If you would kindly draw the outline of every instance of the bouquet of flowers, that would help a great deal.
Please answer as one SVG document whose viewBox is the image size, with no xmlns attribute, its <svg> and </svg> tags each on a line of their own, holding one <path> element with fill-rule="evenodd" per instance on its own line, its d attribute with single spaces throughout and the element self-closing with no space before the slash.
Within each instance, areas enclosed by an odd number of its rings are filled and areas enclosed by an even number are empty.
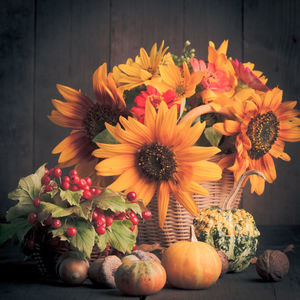
<svg viewBox="0 0 300 300">
<path fill-rule="evenodd" d="M 95 243 L 102 250 L 109 244 L 119 251 L 130 252 L 135 242 L 135 237 L 130 230 L 137 223 L 132 214 L 142 215 L 146 219 L 151 213 L 145 208 L 156 195 L 157 200 L 159 228 L 164 228 L 171 194 L 193 217 L 199 213 L 199 208 L 193 198 L 194 194 L 207 196 L 209 192 L 201 183 L 221 180 L 223 169 L 231 171 L 235 182 L 248 170 L 257 170 L 263 173 L 267 182 L 272 183 L 277 178 L 273 158 L 280 158 L 288 162 L 291 158 L 284 151 L 285 142 L 300 142 L 299 111 L 294 109 L 297 101 L 282 101 L 282 91 L 277 87 L 273 88 L 267 87 L 267 80 L 261 72 L 254 69 L 254 64 L 240 62 L 227 56 L 228 41 L 224 41 L 218 48 L 210 41 L 206 60 L 196 58 L 194 49 L 188 49 L 190 43 L 186 42 L 181 56 L 171 55 L 163 41 L 159 48 L 154 44 L 149 55 L 143 47 L 133 61 L 130 57 L 125 64 L 116 65 L 109 74 L 105 62 L 93 74 L 93 86 L 96 103 L 80 91 L 63 85 L 56 86 L 64 101 L 52 99 L 54 109 L 48 117 L 54 124 L 71 129 L 71 133 L 55 147 L 52 152 L 59 155 L 57 168 L 73 167 L 80 178 L 89 178 L 102 193 L 87 199 L 85 189 L 78 191 L 69 191 L 60 183 L 51 181 L 54 191 L 46 191 L 41 182 L 46 167 L 41 167 L 35 174 L 20 181 L 18 189 L 9 197 L 15 200 L 19 200 L 19 204 L 8 212 L 8 220 L 19 222 L 19 217 L 34 213 L 34 220 L 23 221 L 22 238 L 37 218 L 42 226 L 49 215 L 58 218 L 64 226 L 51 229 L 52 236 L 60 238 L 89 256 Z M 118 221 L 103 233 L 94 225 L 93 214 L 96 209 L 105 210 L 104 217 L 109 217 L 111 212 L 125 214 L 125 218 Z M 260 195 L 264 192 L 265 180 L 254 174 L 250 175 L 251 191 Z M 72 222 L 83 224 L 84 237 L 75 239 L 69 235 L 67 229 L 73 227 L 81 232 Z M 132 203 L 123 195 L 134 195 L 139 203 Z M 223 154 L 217 163 L 209 160 L 219 154 Z M 41 202 L 36 206 L 35 199 L 39 195 Z M 125 246 L 121 241 L 126 240 Z"/>
</svg>

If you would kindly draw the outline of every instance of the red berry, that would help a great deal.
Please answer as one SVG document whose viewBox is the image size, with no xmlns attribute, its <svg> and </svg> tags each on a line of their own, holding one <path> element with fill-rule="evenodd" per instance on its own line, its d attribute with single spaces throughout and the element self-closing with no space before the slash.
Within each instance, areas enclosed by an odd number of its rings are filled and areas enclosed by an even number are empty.
<svg viewBox="0 0 300 300">
<path fill-rule="evenodd" d="M 99 189 L 95 189 L 94 194 L 95 195 L 97 195 L 101 193 L 101 190 Z"/>
<path fill-rule="evenodd" d="M 106 230 L 106 229 L 105 225 L 101 225 L 103 226 L 99 226 L 95 228 L 95 229 L 98 234 L 98 235 L 102 235 L 105 234 Z"/>
<path fill-rule="evenodd" d="M 126 220 L 127 218 L 126 219 L 126 214 L 123 212 L 121 213 L 114 218 L 117 220 Z"/>
<path fill-rule="evenodd" d="M 152 217 L 152 215 L 151 211 L 147 210 L 142 213 L 142 217 L 145 219 L 148 219 Z"/>
<path fill-rule="evenodd" d="M 85 180 L 87 185 L 90 186 L 91 186 L 92 182 L 91 178 L 87 177 L 85 177 L 84 180 Z"/>
<path fill-rule="evenodd" d="M 77 232 L 76 228 L 75 228 L 71 226 L 72 227 L 68 227 L 66 230 L 66 234 L 70 237 L 74 237 L 77 233 Z"/>
<path fill-rule="evenodd" d="M 88 190 L 84 190 L 83 193 L 83 198 L 86 199 L 90 199 L 92 195 L 92 193 Z"/>
<path fill-rule="evenodd" d="M 73 183 L 70 187 L 70 190 L 74 192 L 77 191 L 79 191 L 80 190 L 78 186 L 74 184 Z"/>
<path fill-rule="evenodd" d="M 36 213 L 30 213 L 28 216 L 28 221 L 30 224 L 34 224 L 37 220 L 38 217 Z"/>
<path fill-rule="evenodd" d="M 78 175 L 72 175 L 71 178 L 71 183 L 73 184 L 77 184 L 75 185 L 79 184 L 80 178 L 79 179 Z"/>
<path fill-rule="evenodd" d="M 61 185 L 61 188 L 64 190 L 68 190 L 70 187 L 70 183 L 69 182 L 63 181 Z"/>
<path fill-rule="evenodd" d="M 41 180 L 42 185 L 48 185 L 49 184 L 51 180 L 49 176 L 45 175 L 44 175 Z"/>
<path fill-rule="evenodd" d="M 130 231 L 134 231 L 135 229 L 135 225 L 134 225 L 128 229 L 132 230 Z"/>
<path fill-rule="evenodd" d="M 53 177 L 54 168 L 51 168 L 49 171 L 49 175 Z"/>
<path fill-rule="evenodd" d="M 137 196 L 135 192 L 129 192 L 127 195 L 127 199 L 130 201 L 134 201 L 135 200 Z"/>
<path fill-rule="evenodd" d="M 129 217 L 131 218 L 136 217 L 136 214 L 132 211 L 129 212 Z"/>
<path fill-rule="evenodd" d="M 43 221 L 44 225 L 47 225 L 45 226 L 49 225 L 48 226 L 52 224 L 52 216 L 50 215 L 49 214 L 48 218 Z"/>
<path fill-rule="evenodd" d="M 69 184 L 70 180 L 70 177 L 68 176 L 64 176 L 62 179 L 63 182 L 68 182 Z"/>
<path fill-rule="evenodd" d="M 106 226 L 108 226 L 112 225 L 112 224 L 114 220 L 111 216 L 108 216 L 104 219 L 106 219 Z"/>
<path fill-rule="evenodd" d="M 79 180 L 78 185 L 80 189 L 85 189 L 86 185 L 87 187 L 86 181 L 82 178 L 80 179 Z"/>
<path fill-rule="evenodd" d="M 61 177 L 62 173 L 62 170 L 59 168 L 55 168 L 53 172 L 53 176 L 56 178 L 57 178 Z"/>
<path fill-rule="evenodd" d="M 93 220 L 97 220 L 98 216 L 97 210 L 94 210 L 92 213 L 92 218 Z"/>
<path fill-rule="evenodd" d="M 61 227 L 61 221 L 58 219 L 54 219 L 52 222 L 52 227 L 56 229 L 60 227 Z"/>
<path fill-rule="evenodd" d="M 95 193 L 96 188 L 95 190 L 95 188 L 91 188 L 89 189 L 92 194 L 94 195 Z"/>
<path fill-rule="evenodd" d="M 35 243 L 33 240 L 28 240 L 27 243 L 27 247 L 31 249 L 34 247 Z"/>
<path fill-rule="evenodd" d="M 44 175 L 49 175 L 49 171 L 46 167 L 45 169 L 45 171 Z"/>
<path fill-rule="evenodd" d="M 106 219 L 104 215 L 102 214 L 98 214 L 98 216 L 96 220 L 95 221 L 95 226 L 99 227 L 100 226 L 104 225 L 104 227 L 106 223 Z"/>
<path fill-rule="evenodd" d="M 137 247 L 136 244 L 134 244 L 132 250 L 132 251 L 136 250 Z"/>
<path fill-rule="evenodd" d="M 133 225 L 137 225 L 139 223 L 139 219 L 137 217 L 133 217 L 129 219 L 131 220 L 129 221 L 131 221 Z"/>
<path fill-rule="evenodd" d="M 75 175 L 76 175 L 77 177 L 78 173 L 75 169 L 72 169 L 72 171 L 71 169 L 69 173 L 70 177 L 71 177 Z"/>
<path fill-rule="evenodd" d="M 34 199 L 33 204 L 35 207 L 38 207 L 41 201 L 42 200 L 38 197 Z"/>
<path fill-rule="evenodd" d="M 45 186 L 45 190 L 46 192 L 50 192 L 54 190 L 54 187 L 51 185 L 49 184 Z"/>
</svg>

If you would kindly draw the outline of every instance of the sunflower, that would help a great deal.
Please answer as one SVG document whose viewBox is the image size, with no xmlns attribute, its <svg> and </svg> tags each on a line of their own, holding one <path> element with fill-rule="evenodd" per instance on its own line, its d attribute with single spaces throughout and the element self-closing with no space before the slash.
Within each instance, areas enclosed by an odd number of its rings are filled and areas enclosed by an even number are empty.
<svg viewBox="0 0 300 300">
<path fill-rule="evenodd" d="M 128 117 L 131 113 L 126 109 L 126 105 L 121 94 L 116 87 L 111 74 L 107 74 L 107 66 L 104 62 L 95 72 L 93 76 L 93 86 L 96 99 L 96 104 L 81 92 L 66 86 L 61 85 L 57 85 L 57 89 L 66 101 L 66 102 L 53 99 L 52 102 L 56 110 L 52 110 L 51 114 L 48 118 L 54 123 L 62 127 L 73 129 L 70 134 L 64 139 L 53 149 L 52 153 L 56 154 L 60 153 L 58 164 L 59 167 L 66 167 L 75 166 L 81 176 L 89 176 L 93 178 L 93 182 L 99 183 L 100 178 L 96 178 L 94 168 L 99 161 L 99 159 L 92 156 L 92 153 L 97 147 L 93 140 L 97 134 L 105 129 L 105 122 L 116 126 L 120 116 Z"/>
<path fill-rule="evenodd" d="M 156 191 L 157 193 L 159 220 L 159 226 L 163 228 L 167 212 L 170 192 L 176 198 L 178 202 L 194 216 L 198 214 L 199 210 L 192 197 L 192 193 L 208 195 L 207 190 L 197 183 L 203 181 L 213 181 L 221 178 L 221 168 L 216 164 L 204 160 L 220 152 L 217 147 L 199 147 L 193 146 L 202 133 L 205 127 L 205 123 L 197 123 L 191 127 L 192 122 L 187 122 L 177 125 L 177 108 L 173 105 L 169 111 L 165 102 L 161 102 L 157 112 L 148 100 L 146 106 L 145 120 L 144 125 L 131 117 L 127 119 L 120 117 L 120 124 L 113 126 L 106 124 L 108 130 L 121 144 L 110 145 L 106 144 L 98 144 L 100 149 L 95 150 L 93 154 L 97 157 L 106 159 L 100 162 L 96 167 L 97 173 L 102 176 L 119 176 L 108 188 L 118 191 L 135 191 L 146 206 L 151 200 Z"/>
<path fill-rule="evenodd" d="M 195 90 L 197 85 L 201 82 L 203 75 L 202 71 L 195 72 L 191 74 L 186 63 L 187 62 L 183 62 L 182 67 L 182 71 L 178 66 L 174 65 L 160 66 L 160 78 L 155 78 L 149 83 L 155 87 L 162 93 L 170 89 L 174 91 L 177 99 L 179 99 L 179 102 L 186 98 L 190 97 L 195 94 Z"/>
<path fill-rule="evenodd" d="M 296 101 L 290 101 L 282 102 L 282 92 L 278 87 L 264 93 L 253 94 L 250 98 L 242 99 L 237 98 L 231 110 L 235 116 L 235 120 L 226 120 L 221 123 L 217 123 L 213 125 L 216 130 L 227 136 L 236 136 L 235 147 L 237 151 L 233 154 L 228 156 L 220 162 L 221 167 L 226 167 L 234 173 L 235 180 L 236 182 L 245 171 L 255 169 L 263 172 L 266 178 L 267 182 L 272 183 L 276 178 L 276 171 L 273 158 L 280 158 L 286 161 L 290 161 L 289 155 L 284 152 L 285 142 L 293 142 L 300 141 L 300 119 L 296 117 L 300 114 L 300 111 L 294 109 L 297 103 Z M 250 176 L 251 188 L 251 193 L 255 192 L 259 195 L 263 194 L 265 183 L 264 179 L 255 175 Z"/>
<path fill-rule="evenodd" d="M 127 60 L 126 64 L 120 64 L 116 67 L 113 68 L 113 75 L 114 79 L 119 87 L 123 90 L 130 90 L 141 85 L 146 83 L 153 78 L 158 77 L 159 67 L 161 65 L 174 64 L 170 53 L 165 54 L 169 47 L 163 49 L 164 45 L 164 40 L 157 52 L 157 44 L 155 43 L 152 48 L 149 56 L 144 48 L 140 48 L 140 56 L 137 56 L 134 62 L 131 58 Z"/>
</svg>

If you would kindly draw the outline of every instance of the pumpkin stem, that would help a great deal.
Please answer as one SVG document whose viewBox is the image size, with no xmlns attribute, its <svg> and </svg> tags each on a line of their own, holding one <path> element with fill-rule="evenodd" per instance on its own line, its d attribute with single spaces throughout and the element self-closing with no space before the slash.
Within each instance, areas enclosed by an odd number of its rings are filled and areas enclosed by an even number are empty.
<svg viewBox="0 0 300 300">
<path fill-rule="evenodd" d="M 261 176 L 264 180 L 266 179 L 263 173 L 257 170 L 248 170 L 241 176 L 229 194 L 225 199 L 222 204 L 221 207 L 222 210 L 230 209 L 235 198 L 240 188 L 243 183 L 245 178 L 250 175 L 257 175 Z"/>
<path fill-rule="evenodd" d="M 183 123 L 190 120 L 194 120 L 198 117 L 204 114 L 211 113 L 216 113 L 221 114 L 231 119 L 232 119 L 232 114 L 229 109 L 228 109 L 225 107 L 221 107 L 220 110 L 216 111 L 211 105 L 207 104 L 205 105 L 201 105 L 196 107 L 191 110 L 186 114 L 183 117 L 180 121 L 179 123 Z"/>
<path fill-rule="evenodd" d="M 195 234 L 194 227 L 192 224 L 190 227 L 190 238 L 191 242 L 197 242 L 198 240 Z"/>
</svg>

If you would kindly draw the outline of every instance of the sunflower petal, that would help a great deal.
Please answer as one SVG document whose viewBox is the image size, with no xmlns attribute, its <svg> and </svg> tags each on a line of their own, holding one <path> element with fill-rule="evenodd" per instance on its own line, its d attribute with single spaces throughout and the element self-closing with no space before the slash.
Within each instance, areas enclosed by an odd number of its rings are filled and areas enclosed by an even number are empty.
<svg viewBox="0 0 300 300">
<path fill-rule="evenodd" d="M 170 190 L 168 183 L 164 181 L 162 181 L 158 189 L 157 199 L 158 203 L 159 224 L 159 225 L 162 229 L 163 228 L 167 214 L 169 202 Z"/>
</svg>

